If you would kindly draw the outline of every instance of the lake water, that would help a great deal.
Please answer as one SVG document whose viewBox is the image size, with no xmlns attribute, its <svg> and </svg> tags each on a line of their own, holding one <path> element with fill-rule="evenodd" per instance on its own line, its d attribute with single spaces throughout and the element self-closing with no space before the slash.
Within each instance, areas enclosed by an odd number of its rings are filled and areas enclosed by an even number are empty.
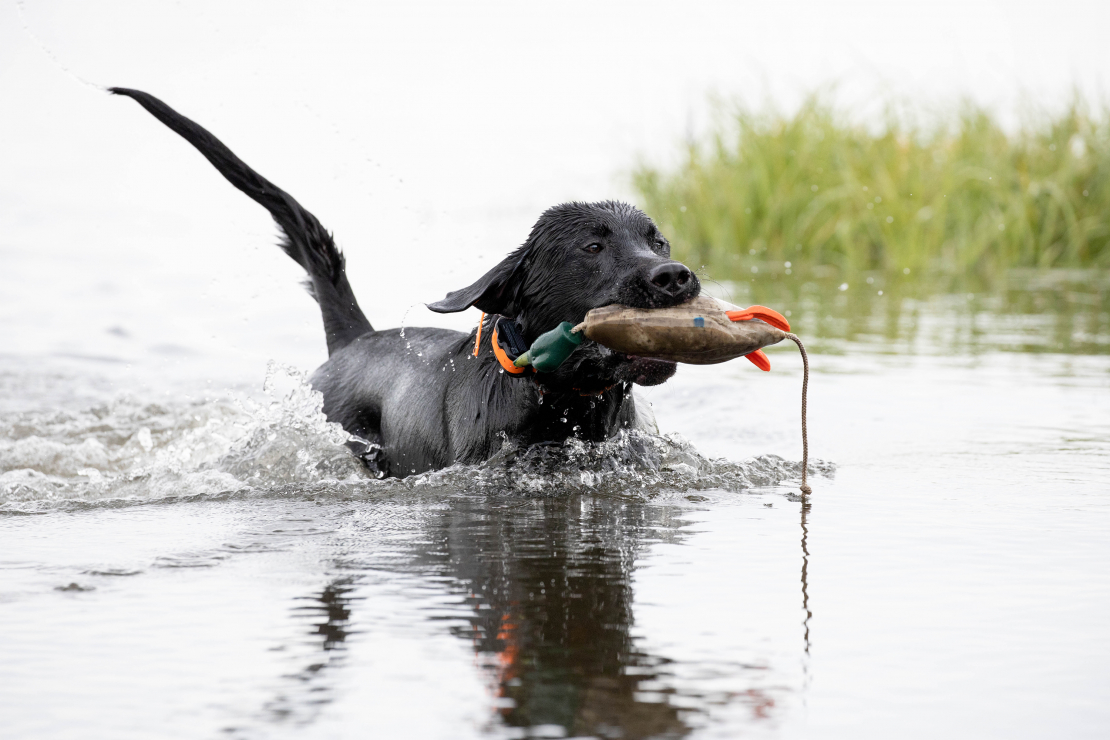
<svg viewBox="0 0 1110 740">
<path fill-rule="evenodd" d="M 858 327 L 852 339 L 829 331 L 814 339 L 809 428 L 817 468 L 808 499 L 798 497 L 800 359 L 792 346 L 773 348 L 771 374 L 741 362 L 713 367 L 684 366 L 672 382 L 642 392 L 667 437 L 634 436 L 595 448 L 574 447 L 542 457 L 511 450 L 490 464 L 396 481 L 368 481 L 353 462 L 293 368 L 242 366 L 242 383 L 199 380 L 220 358 L 150 349 L 113 358 L 110 347 L 129 338 L 102 331 L 103 356 L 58 352 L 2 358 L 6 408 L 0 417 L 0 705 L 6 737 L 406 737 L 1102 737 L 1110 723 L 1110 642 L 1104 630 L 1110 595 L 1110 357 L 1104 352 L 1009 352 L 1015 341 L 1052 348 L 1061 321 L 1011 313 L 971 312 L 964 296 L 903 302 L 902 333 L 883 338 L 889 305 L 824 325 Z M 793 319 L 802 336 L 809 312 L 837 311 L 835 294 Z M 1107 339 L 1080 320 L 1075 342 L 1097 347 Z M 969 321 L 987 340 L 952 343 Z M 186 367 L 175 376 L 159 374 L 167 355 Z M 1102 316 L 1103 293 L 1081 292 Z"/>
</svg>

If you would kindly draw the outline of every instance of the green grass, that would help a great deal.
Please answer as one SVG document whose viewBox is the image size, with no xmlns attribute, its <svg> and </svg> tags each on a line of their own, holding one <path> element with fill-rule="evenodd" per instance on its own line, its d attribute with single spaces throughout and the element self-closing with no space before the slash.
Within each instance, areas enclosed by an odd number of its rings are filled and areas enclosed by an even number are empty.
<svg viewBox="0 0 1110 740">
<path fill-rule="evenodd" d="M 672 241 L 674 257 L 719 279 L 792 275 L 837 280 L 868 274 L 887 281 L 920 275 L 995 282 L 1012 268 L 1110 268 L 1110 116 L 1105 108 L 1094 113 L 1078 98 L 1062 112 L 1029 116 L 1015 129 L 1007 130 L 990 111 L 968 104 L 933 118 L 891 112 L 879 126 L 856 123 L 820 96 L 812 96 L 793 116 L 735 106 L 708 137 L 687 147 L 680 164 L 670 171 L 642 164 L 632 179 L 645 207 Z"/>
</svg>

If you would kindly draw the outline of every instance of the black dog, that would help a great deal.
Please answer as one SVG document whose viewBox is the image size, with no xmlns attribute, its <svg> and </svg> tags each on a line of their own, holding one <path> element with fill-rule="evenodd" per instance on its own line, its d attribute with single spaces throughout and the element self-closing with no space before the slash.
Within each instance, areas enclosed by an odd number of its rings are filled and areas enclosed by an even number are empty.
<svg viewBox="0 0 1110 740">
<path fill-rule="evenodd" d="M 283 232 L 282 249 L 308 272 L 308 288 L 321 308 L 330 358 L 312 376 L 312 386 L 323 393 L 326 416 L 366 442 L 358 453 L 376 474 L 402 476 L 459 463 L 487 460 L 507 438 L 522 444 L 563 441 L 571 436 L 598 442 L 637 422 L 631 384 L 656 385 L 675 374 L 674 363 L 619 354 L 587 340 L 553 373 L 507 373 L 491 345 L 495 327 L 522 349 L 564 320 L 578 324 L 589 310 L 614 303 L 643 308 L 674 306 L 698 295 L 701 284 L 687 267 L 670 259 L 670 245 L 651 220 L 634 207 L 616 202 L 563 204 L 543 213 L 525 243 L 473 284 L 427 306 L 440 313 L 459 312 L 473 306 L 488 314 L 479 337 L 431 327 L 375 331 L 360 309 L 346 276 L 344 258 L 319 221 L 286 193 L 258 175 L 209 132 L 144 92 L 114 87 L 110 92 L 130 97 L 199 150 L 225 178 L 269 211 Z"/>
</svg>

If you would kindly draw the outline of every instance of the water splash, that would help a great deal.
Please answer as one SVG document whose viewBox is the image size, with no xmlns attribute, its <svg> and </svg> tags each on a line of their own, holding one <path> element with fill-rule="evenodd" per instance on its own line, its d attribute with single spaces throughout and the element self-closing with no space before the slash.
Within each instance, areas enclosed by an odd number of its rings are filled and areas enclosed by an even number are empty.
<svg viewBox="0 0 1110 740">
<path fill-rule="evenodd" d="M 224 493 L 290 484 L 303 484 L 365 478 L 364 469 L 343 445 L 351 438 L 340 426 L 327 422 L 322 411 L 322 395 L 308 387 L 304 373 L 271 362 L 264 386 L 267 399 L 261 402 L 245 397 L 171 405 L 146 404 L 129 397 L 78 412 L 24 413 L 0 419 L 0 506 L 7 508 L 64 501 L 94 501 L 108 499 L 156 500 L 168 497 Z"/>
<path fill-rule="evenodd" d="M 503 435 L 502 448 L 489 460 L 477 465 L 459 465 L 403 479 L 375 480 L 347 447 L 356 439 L 324 417 L 322 395 L 309 387 L 305 373 L 271 362 L 267 372 L 261 401 L 241 396 L 172 405 L 150 404 L 129 397 L 78 412 L 60 411 L 15 414 L 0 418 L 0 511 L 12 513 L 48 510 L 60 506 L 121 505 L 179 498 L 269 495 L 308 497 L 335 495 L 363 497 L 420 491 L 433 496 L 467 492 L 506 492 L 530 496 L 576 493 L 622 496 L 653 496 L 662 492 L 713 489 L 734 490 L 785 483 L 800 478 L 800 464 L 769 455 L 741 462 L 707 459 L 678 435 L 661 436 L 631 429 L 599 444 L 576 440 L 520 448 Z M 833 466 L 820 462 L 810 465 L 810 474 L 831 474 Z"/>
<path fill-rule="evenodd" d="M 458 465 L 405 479 L 404 485 L 414 488 L 433 487 L 468 492 L 476 491 L 538 495 L 561 495 L 571 493 L 589 493 L 613 496 L 650 496 L 666 492 L 712 489 L 738 491 L 753 487 L 777 485 L 800 478 L 801 464 L 770 454 L 739 462 L 706 458 L 679 435 L 659 435 L 637 430 L 625 430 L 606 442 L 592 443 L 572 438 L 563 443 L 538 444 L 522 448 L 505 439 L 501 450 L 486 462 L 471 466 Z M 832 475 L 836 467 L 830 463 L 818 461 L 810 464 L 810 474 Z"/>
</svg>

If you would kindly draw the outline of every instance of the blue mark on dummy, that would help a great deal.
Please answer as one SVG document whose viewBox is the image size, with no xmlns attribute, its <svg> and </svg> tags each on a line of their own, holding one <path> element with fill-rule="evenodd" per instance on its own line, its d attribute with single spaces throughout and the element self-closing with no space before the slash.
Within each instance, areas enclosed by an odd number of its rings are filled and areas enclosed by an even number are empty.
<svg viewBox="0 0 1110 740">
<path fill-rule="evenodd" d="M 699 328 L 703 328 L 705 324 L 704 321 L 704 317 L 694 317 L 694 326 Z"/>
</svg>

